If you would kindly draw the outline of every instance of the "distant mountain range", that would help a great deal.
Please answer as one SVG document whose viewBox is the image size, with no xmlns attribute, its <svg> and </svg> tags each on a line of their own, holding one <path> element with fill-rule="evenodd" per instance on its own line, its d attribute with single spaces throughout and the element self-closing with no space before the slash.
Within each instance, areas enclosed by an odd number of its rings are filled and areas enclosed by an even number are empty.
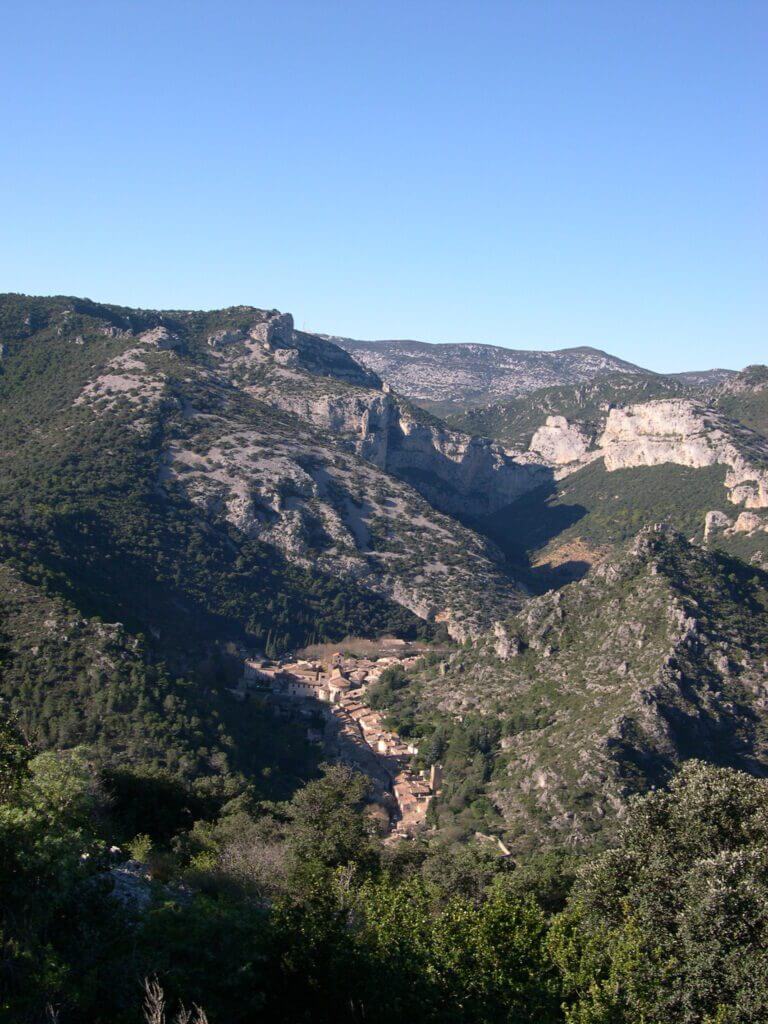
<svg viewBox="0 0 768 1024">
<path fill-rule="evenodd" d="M 515 397 L 544 388 L 592 382 L 598 378 L 619 373 L 649 376 L 652 372 L 599 349 L 583 346 L 552 351 L 518 350 L 483 344 L 433 344 L 410 340 L 362 341 L 332 336 L 323 336 L 348 352 L 360 363 L 376 373 L 394 389 L 414 400 L 426 403 L 437 411 L 444 411 L 449 404 L 458 404 L 468 407 Z M 668 376 L 693 386 L 710 386 L 730 378 L 736 371 L 713 369 Z"/>
</svg>

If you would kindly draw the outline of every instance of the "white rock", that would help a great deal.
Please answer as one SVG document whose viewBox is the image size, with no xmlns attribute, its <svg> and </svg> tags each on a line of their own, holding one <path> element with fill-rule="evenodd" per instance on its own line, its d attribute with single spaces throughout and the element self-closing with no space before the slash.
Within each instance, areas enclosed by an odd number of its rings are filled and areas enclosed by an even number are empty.
<svg viewBox="0 0 768 1024">
<path fill-rule="evenodd" d="M 758 462 L 746 457 L 733 441 L 726 421 L 715 412 L 691 400 L 672 399 L 654 401 L 610 410 L 604 430 L 598 442 L 608 471 L 643 466 L 654 466 L 669 463 L 696 468 L 720 465 L 726 466 L 725 484 L 730 502 L 750 508 L 768 507 L 768 446 L 764 442 L 766 462 Z"/>
<path fill-rule="evenodd" d="M 267 321 L 253 326 L 249 332 L 251 340 L 260 341 L 272 347 L 277 341 L 290 346 L 293 340 L 294 330 L 294 321 L 290 313 L 272 315 Z"/>
<path fill-rule="evenodd" d="M 761 519 L 758 515 L 753 512 L 746 511 L 739 514 L 733 527 L 733 532 L 738 533 L 753 533 L 762 530 L 768 532 L 768 521 Z"/>
<path fill-rule="evenodd" d="M 548 416 L 545 424 L 537 429 L 530 443 L 530 450 L 538 454 L 551 464 L 562 465 L 576 462 L 584 458 L 590 446 L 590 437 L 582 427 L 575 423 L 571 423 L 563 416 Z"/>
<path fill-rule="evenodd" d="M 172 334 L 163 324 L 145 331 L 139 335 L 137 340 L 142 343 L 154 346 L 162 350 L 171 350 L 180 348 L 182 344 L 181 339 L 177 336 Z"/>
<path fill-rule="evenodd" d="M 708 539 L 714 532 L 731 527 L 731 520 L 724 512 L 713 510 L 706 513 L 704 531 L 704 540 Z"/>
</svg>

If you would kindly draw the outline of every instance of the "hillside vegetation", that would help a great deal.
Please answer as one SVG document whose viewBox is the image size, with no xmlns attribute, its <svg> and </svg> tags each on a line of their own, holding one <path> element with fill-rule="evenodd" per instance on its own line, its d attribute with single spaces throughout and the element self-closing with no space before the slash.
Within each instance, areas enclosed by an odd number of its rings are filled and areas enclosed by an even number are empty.
<svg viewBox="0 0 768 1024">
<path fill-rule="evenodd" d="M 444 799 L 437 804 L 437 820 L 444 826 L 495 831 L 514 849 L 585 843 L 620 811 L 629 794 L 664 782 L 678 765 L 693 756 L 763 774 L 768 771 L 768 721 L 764 708 L 768 617 L 768 576 L 724 555 L 706 552 L 664 527 L 645 529 L 624 557 L 603 562 L 587 578 L 531 601 L 520 614 L 439 665 L 426 665 L 386 696 L 390 720 L 419 739 L 420 747 L 445 760 L 448 773 Z"/>
<path fill-rule="evenodd" d="M 0 718 L 0 925 L 4 941 L 0 1017 L 18 1024 L 55 1020 L 92 1024 L 183 1024 L 246 1024 L 258 1020 L 405 1024 L 417 1018 L 431 1024 L 705 1024 L 753 1024 L 768 1012 L 766 829 L 768 794 L 765 781 L 692 761 L 674 781 L 668 793 L 657 792 L 631 804 L 614 848 L 579 865 L 562 858 L 541 858 L 516 866 L 481 843 L 461 848 L 418 844 L 387 850 L 376 844 L 364 813 L 365 781 L 344 768 L 333 768 L 282 803 L 231 802 L 218 816 L 188 823 L 168 792 L 121 788 L 97 773 L 80 752 L 31 758 L 12 723 Z M 149 829 L 127 844 L 142 860 L 126 860 L 109 845 L 132 822 Z"/>
</svg>

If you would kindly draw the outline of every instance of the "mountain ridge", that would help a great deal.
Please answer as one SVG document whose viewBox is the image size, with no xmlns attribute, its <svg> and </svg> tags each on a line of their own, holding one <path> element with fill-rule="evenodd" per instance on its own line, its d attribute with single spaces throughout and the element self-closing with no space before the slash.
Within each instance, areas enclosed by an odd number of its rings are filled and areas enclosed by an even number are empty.
<svg viewBox="0 0 768 1024">
<path fill-rule="evenodd" d="M 410 340 L 390 340 L 364 341 L 328 335 L 321 335 L 342 347 L 398 391 L 440 414 L 449 414 L 509 398 L 519 397 L 545 387 L 571 386 L 618 374 L 631 374 L 667 381 L 677 381 L 692 388 L 701 388 L 724 383 L 736 375 L 736 371 L 717 369 L 669 374 L 657 373 L 593 346 L 573 346 L 552 350 L 518 349 L 484 343 L 435 343 Z"/>
<path fill-rule="evenodd" d="M 332 430 L 302 417 L 295 395 L 329 408 L 362 402 L 361 415 L 379 402 L 396 420 L 401 414 L 378 380 L 334 345 L 294 330 L 291 315 L 243 307 L 211 312 L 140 313 L 120 307 L 101 307 L 69 298 L 44 300 L 5 296 L 0 301 L 0 324 L 5 347 L 0 369 L 0 386 L 7 396 L 5 434 L 19 468 L 15 491 L 7 491 L 5 501 L 15 503 L 29 497 L 20 480 L 34 478 L 45 464 L 68 480 L 77 461 L 93 462 L 99 452 L 93 440 L 84 442 L 76 459 L 67 446 L 77 432 L 115 433 L 121 453 L 135 464 L 146 493 L 138 502 L 173 499 L 179 509 L 196 510 L 202 529 L 235 530 L 242 542 L 277 551 L 301 573 L 322 574 L 353 590 L 404 606 L 423 618 L 445 622 L 460 635 L 470 629 L 484 603 L 504 605 L 516 600 L 516 588 L 492 543 L 434 509 L 407 480 L 400 482 L 360 451 L 337 422 Z M 426 415 L 405 411 L 397 447 L 402 452 L 417 429 L 423 431 L 427 457 L 453 474 L 462 472 L 464 450 L 437 452 L 444 430 L 419 423 Z M 509 465 L 512 482 L 529 474 L 484 441 L 472 449 L 490 473 Z M 91 503 L 96 491 L 76 498 Z M 106 471 L 116 473 L 120 461 L 113 461 Z M 9 510 L 9 529 L 19 531 Z M 136 486 L 123 478 L 120 487 Z"/>
</svg>

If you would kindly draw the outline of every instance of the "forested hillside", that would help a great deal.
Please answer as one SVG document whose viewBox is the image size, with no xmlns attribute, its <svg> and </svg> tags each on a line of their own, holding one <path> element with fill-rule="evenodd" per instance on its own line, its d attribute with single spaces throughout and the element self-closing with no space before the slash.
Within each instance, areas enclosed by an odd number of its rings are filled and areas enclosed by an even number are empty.
<svg viewBox="0 0 768 1024">
<path fill-rule="evenodd" d="M 0 477 L 0 553 L 4 583 L 0 617 L 2 692 L 20 713 L 29 740 L 47 747 L 82 743 L 122 762 L 159 764 L 188 778 L 278 768 L 286 757 L 288 781 L 311 772 L 312 754 L 304 742 L 278 732 L 254 712 L 240 728 L 225 693 L 240 669 L 232 653 L 253 648 L 275 651 L 317 639 L 339 639 L 352 629 L 371 634 L 388 629 L 416 636 L 431 628 L 385 597 L 289 560 L 283 553 L 195 506 L 178 486 L 162 481 L 165 446 L 185 434 L 183 406 L 194 399 L 214 421 L 220 396 L 195 377 L 193 368 L 182 366 L 175 349 L 148 345 L 143 355 L 164 386 L 157 396 L 150 381 L 137 379 L 133 389 L 113 392 L 101 414 L 83 399 L 84 389 L 110 362 L 121 359 L 137 333 L 158 331 L 157 316 L 72 300 L 33 300 L 12 296 L 2 302 L 3 357 L 0 366 L 0 413 L 3 471 Z"/>
<path fill-rule="evenodd" d="M 463 428 L 495 433 L 503 443 L 452 428 L 415 406 L 326 337 L 294 330 L 290 315 L 246 306 L 208 312 L 134 310 L 71 297 L 0 296 L 0 931 L 0 1020 L 21 1024 L 251 1024 L 254 1020 L 500 1024 L 750 1024 L 768 1013 L 761 849 L 766 843 L 768 580 L 761 566 L 765 536 L 764 374 L 759 366 L 724 380 L 659 378 L 590 350 L 568 352 L 567 367 L 579 382 L 460 417 Z M 306 644 L 375 647 L 385 632 L 418 654 L 383 660 L 351 696 L 348 739 L 363 742 L 363 714 L 384 716 L 366 742 L 372 758 L 393 738 L 409 754 L 412 792 L 430 792 L 417 826 L 398 832 L 392 761 L 377 761 L 377 795 L 347 746 L 330 744 L 319 702 L 278 700 L 268 686 L 242 686 L 244 658 L 271 659 L 271 672 Z M 717 932 L 736 926 L 735 892 L 748 908 L 754 930 L 722 950 Z"/>
<path fill-rule="evenodd" d="M 354 619 L 360 632 L 388 628 L 419 630 L 417 618 L 434 619 L 438 612 L 461 632 L 479 611 L 478 593 L 495 594 L 500 611 L 509 603 L 510 582 L 493 547 L 437 511 L 411 487 L 397 481 L 323 426 L 284 407 L 298 386 L 315 397 L 319 409 L 330 395 L 377 401 L 376 380 L 333 345 L 293 331 L 290 317 L 244 307 L 212 313 L 150 313 L 97 306 L 72 299 L 31 300 L 6 297 L 6 329 L 2 367 L 6 515 L 2 525 L 13 553 L 36 552 L 53 572 L 62 560 L 77 558 L 84 585 L 101 600 L 124 603 L 110 615 L 145 608 L 159 628 L 171 629 L 177 602 L 196 619 L 195 634 L 229 629 L 279 649 L 310 640 L 343 636 Z"/>
</svg>

